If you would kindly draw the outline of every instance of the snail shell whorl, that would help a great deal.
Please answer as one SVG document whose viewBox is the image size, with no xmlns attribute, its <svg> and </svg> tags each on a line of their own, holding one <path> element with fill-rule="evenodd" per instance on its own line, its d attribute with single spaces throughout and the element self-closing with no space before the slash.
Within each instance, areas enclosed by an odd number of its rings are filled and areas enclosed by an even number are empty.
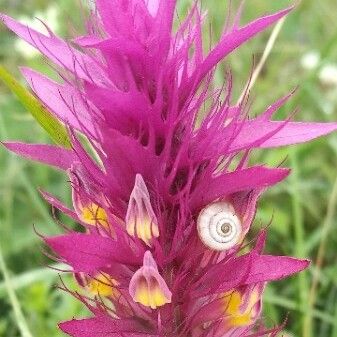
<svg viewBox="0 0 337 337">
<path fill-rule="evenodd" d="M 200 213 L 197 220 L 197 226 L 200 239 L 205 245 L 211 249 L 221 251 L 230 249 L 239 243 L 241 237 L 242 231 L 241 221 L 236 214 L 232 205 L 227 202 L 216 202 L 205 207 Z"/>
</svg>

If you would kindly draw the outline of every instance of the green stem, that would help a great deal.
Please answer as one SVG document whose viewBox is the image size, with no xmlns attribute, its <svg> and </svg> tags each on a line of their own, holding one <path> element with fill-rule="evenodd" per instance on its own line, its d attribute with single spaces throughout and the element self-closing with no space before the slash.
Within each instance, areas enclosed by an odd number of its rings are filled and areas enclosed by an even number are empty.
<svg viewBox="0 0 337 337">
<path fill-rule="evenodd" d="M 297 154 L 296 149 L 293 147 L 290 151 L 290 155 L 291 165 L 293 169 L 290 177 L 292 202 L 292 209 L 294 225 L 294 232 L 295 240 L 294 251 L 294 255 L 299 258 L 305 258 L 305 233 L 303 211 L 301 204 L 300 196 L 299 177 L 299 171 L 300 169 L 298 165 Z M 307 304 L 309 289 L 307 273 L 303 272 L 297 276 L 298 280 L 298 288 L 300 308 L 306 313 L 305 307 L 306 309 Z M 303 333 L 303 337 L 311 337 L 312 327 L 305 324 L 306 322 L 304 317 L 302 323 Z"/>
<path fill-rule="evenodd" d="M 315 263 L 315 273 L 314 271 L 308 302 L 309 311 L 305 318 L 305 325 L 308 329 L 312 327 L 312 322 L 313 318 L 311 313 L 315 305 L 317 295 L 317 291 L 319 286 L 319 277 L 324 261 L 328 239 L 328 236 L 332 228 L 335 212 L 336 214 L 337 196 L 337 178 L 336 178 L 329 201 L 327 209 L 326 217 L 323 225 L 321 239 Z"/>
<path fill-rule="evenodd" d="M 33 337 L 33 336 L 30 331 L 26 320 L 21 309 L 21 307 L 17 297 L 11 283 L 11 281 L 4 258 L 2 253 L 1 244 L 0 246 L 0 269 L 3 275 L 6 289 L 9 297 L 10 302 L 12 306 L 18 327 L 20 331 L 22 337 Z"/>
</svg>

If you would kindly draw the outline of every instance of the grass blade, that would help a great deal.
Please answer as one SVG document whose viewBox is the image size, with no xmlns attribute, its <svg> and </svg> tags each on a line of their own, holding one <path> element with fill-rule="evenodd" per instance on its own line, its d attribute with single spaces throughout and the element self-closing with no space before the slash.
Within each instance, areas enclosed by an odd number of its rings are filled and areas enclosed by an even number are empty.
<svg viewBox="0 0 337 337">
<path fill-rule="evenodd" d="M 322 231 L 321 239 L 315 263 L 316 268 L 315 272 L 313 276 L 311 287 L 308 300 L 308 305 L 309 309 L 307 314 L 305 317 L 305 322 L 304 326 L 308 329 L 311 329 L 312 325 L 312 310 L 315 305 L 317 295 L 317 291 L 319 287 L 319 273 L 321 270 L 324 262 L 324 258 L 326 253 L 327 248 L 327 244 L 332 227 L 334 218 L 336 212 L 337 198 L 337 178 L 334 184 L 327 208 L 327 212 Z M 305 335 L 309 335 L 308 333 Z"/>
<path fill-rule="evenodd" d="M 290 182 L 292 187 L 291 192 L 291 196 L 292 208 L 294 223 L 294 234 L 295 240 L 294 251 L 294 255 L 299 258 L 306 258 L 305 245 L 305 235 L 304 218 L 303 211 L 300 199 L 299 174 L 300 169 L 298 164 L 297 151 L 296 149 L 292 148 L 290 152 L 290 159 L 293 167 L 292 174 L 290 177 Z M 303 310 L 307 307 L 309 288 L 308 280 L 307 271 L 303 271 L 297 276 L 298 282 L 298 287 L 299 299 L 300 305 Z M 305 319 L 303 317 L 303 337 L 311 337 L 312 327 L 309 328 L 305 323 Z"/>
<path fill-rule="evenodd" d="M 23 86 L 2 66 L 0 64 L 0 79 L 17 97 L 22 104 L 32 115 L 41 126 L 49 135 L 53 141 L 57 144 L 70 149 L 71 145 L 70 140 L 65 126 L 60 123 L 46 108 L 42 106 L 40 102 Z"/>
<path fill-rule="evenodd" d="M 36 282 L 49 279 L 56 278 L 58 277 L 58 273 L 54 269 L 66 269 L 66 266 L 63 264 L 57 264 L 50 266 L 53 268 L 42 268 L 31 270 L 11 278 L 11 285 L 14 290 L 16 290 L 27 287 Z M 6 291 L 6 282 L 0 282 L 0 297 L 4 295 Z"/>
<path fill-rule="evenodd" d="M 12 286 L 11 281 L 5 262 L 2 252 L 1 245 L 0 246 L 0 269 L 3 275 L 6 289 L 9 297 L 10 302 L 12 306 L 18 327 L 21 333 L 21 337 L 33 337 L 28 327 L 28 325 L 24 316 L 21 309 L 18 299 Z"/>
<path fill-rule="evenodd" d="M 252 89 L 260 74 L 272 50 L 278 36 L 284 24 L 286 17 L 283 17 L 283 18 L 279 20 L 272 31 L 272 32 L 267 43 L 262 56 L 253 73 L 251 78 L 242 92 L 241 96 L 238 100 L 237 105 L 241 103 L 245 96 L 247 92 L 248 92 Z"/>
</svg>

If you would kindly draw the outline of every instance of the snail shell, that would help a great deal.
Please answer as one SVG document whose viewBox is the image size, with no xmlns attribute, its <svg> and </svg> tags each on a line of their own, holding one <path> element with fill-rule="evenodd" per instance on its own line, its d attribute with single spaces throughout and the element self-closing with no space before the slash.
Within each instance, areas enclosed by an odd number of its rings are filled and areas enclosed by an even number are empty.
<svg viewBox="0 0 337 337">
<path fill-rule="evenodd" d="M 200 239 L 208 248 L 219 251 L 229 250 L 240 242 L 242 231 L 241 221 L 236 214 L 233 206 L 227 202 L 215 202 L 205 207 L 200 213 L 197 220 L 197 226 Z"/>
</svg>

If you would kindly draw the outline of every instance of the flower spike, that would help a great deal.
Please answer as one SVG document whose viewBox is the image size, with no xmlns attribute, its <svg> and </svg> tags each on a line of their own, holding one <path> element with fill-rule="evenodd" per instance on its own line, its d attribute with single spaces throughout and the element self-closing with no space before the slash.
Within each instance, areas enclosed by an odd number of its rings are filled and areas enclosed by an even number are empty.
<svg viewBox="0 0 337 337">
<path fill-rule="evenodd" d="M 265 283 L 282 279 L 307 268 L 309 261 L 289 257 L 264 255 L 265 230 L 257 237 L 255 248 L 246 238 L 254 219 L 258 202 L 264 191 L 285 179 L 291 171 L 287 168 L 250 164 L 250 153 L 255 149 L 270 148 L 305 142 L 337 130 L 337 123 L 314 123 L 272 120 L 275 113 L 292 97 L 293 93 L 280 99 L 253 118 L 248 117 L 246 99 L 239 104 L 232 102 L 232 79 L 229 75 L 223 88 L 217 89 L 212 83 L 216 66 L 234 50 L 288 14 L 292 8 L 256 19 L 245 25 L 239 22 L 242 6 L 232 25 L 227 23 L 220 41 L 206 54 L 203 39 L 206 16 L 200 9 L 201 0 L 196 0 L 186 16 L 174 22 L 177 0 L 94 0 L 96 8 L 89 12 L 86 34 L 66 42 L 47 29 L 47 34 L 42 34 L 5 15 L 0 16 L 6 26 L 45 55 L 59 72 L 59 80 L 53 80 L 30 69 L 22 68 L 22 73 L 39 101 L 58 120 L 68 128 L 71 144 L 67 150 L 58 146 L 13 142 L 3 143 L 6 148 L 24 157 L 50 165 L 69 173 L 73 197 L 71 209 L 47 193 L 42 194 L 49 203 L 82 225 L 83 233 L 68 230 L 67 234 L 45 238 L 45 242 L 74 275 L 79 287 L 74 293 L 64 288 L 90 310 L 92 317 L 60 323 L 60 329 L 72 337 L 187 337 L 222 337 L 275 336 L 279 328 L 265 328 L 261 315 Z"/>
</svg>

